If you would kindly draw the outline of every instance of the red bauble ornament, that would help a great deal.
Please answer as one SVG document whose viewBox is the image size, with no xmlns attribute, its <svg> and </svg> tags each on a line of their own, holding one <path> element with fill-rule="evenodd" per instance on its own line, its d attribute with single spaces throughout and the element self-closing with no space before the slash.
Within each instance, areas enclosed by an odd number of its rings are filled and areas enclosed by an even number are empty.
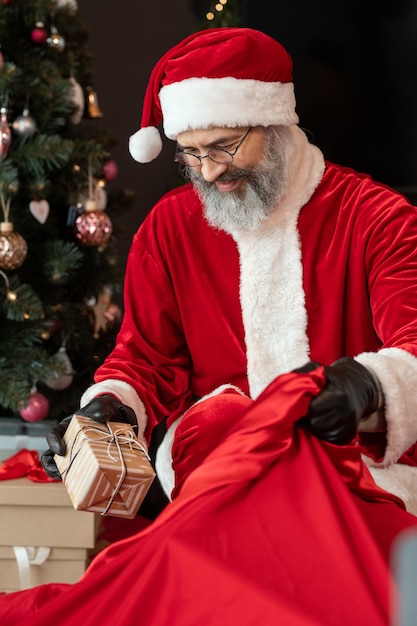
<svg viewBox="0 0 417 626">
<path fill-rule="evenodd" d="M 42 394 L 38 392 L 32 392 L 29 397 L 27 405 L 22 409 L 19 410 L 19 414 L 25 421 L 30 422 L 35 422 L 40 421 L 47 417 L 49 410 L 49 403 L 46 397 Z"/>
<path fill-rule="evenodd" d="M 87 246 L 103 246 L 109 239 L 113 230 L 111 221 L 107 214 L 101 210 L 97 210 L 95 201 L 88 201 L 84 212 L 75 219 L 74 230 L 76 238 L 82 243 Z"/>
<path fill-rule="evenodd" d="M 112 159 L 111 159 L 104 164 L 102 169 L 104 177 L 106 181 L 107 182 L 111 182 L 117 178 L 118 174 L 118 167 L 116 162 Z"/>
<path fill-rule="evenodd" d="M 43 23 L 42 22 L 38 22 L 32 30 L 30 35 L 33 42 L 41 45 L 45 43 L 48 37 L 48 32 L 45 28 Z"/>
</svg>

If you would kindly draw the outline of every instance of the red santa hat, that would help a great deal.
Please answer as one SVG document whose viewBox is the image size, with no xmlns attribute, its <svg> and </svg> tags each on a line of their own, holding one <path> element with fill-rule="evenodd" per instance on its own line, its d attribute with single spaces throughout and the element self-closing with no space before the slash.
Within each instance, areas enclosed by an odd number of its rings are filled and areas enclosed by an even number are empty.
<svg viewBox="0 0 417 626">
<path fill-rule="evenodd" d="M 163 55 L 152 71 L 145 94 L 140 129 L 129 138 L 129 150 L 135 160 L 142 163 L 150 162 L 158 156 L 162 148 L 162 141 L 157 127 L 162 123 L 165 135 L 174 141 L 181 132 L 212 127 L 241 127 L 298 124 L 298 117 L 295 111 L 295 99 L 292 78 L 292 60 L 288 53 L 276 40 L 261 32 L 247 28 L 224 27 L 207 29 L 190 35 Z"/>
</svg>

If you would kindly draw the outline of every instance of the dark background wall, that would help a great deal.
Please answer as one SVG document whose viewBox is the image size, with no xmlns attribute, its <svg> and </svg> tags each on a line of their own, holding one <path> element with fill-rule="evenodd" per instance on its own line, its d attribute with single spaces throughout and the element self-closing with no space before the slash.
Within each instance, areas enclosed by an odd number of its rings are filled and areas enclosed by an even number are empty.
<svg viewBox="0 0 417 626">
<path fill-rule="evenodd" d="M 329 159 L 369 173 L 379 180 L 407 192 L 415 200 L 417 189 L 417 3 L 413 0 L 350 0 L 334 2 L 334 0 L 288 0 L 279 4 L 279 17 L 272 20 L 269 0 L 247 0 L 246 19 L 249 25 L 264 31 L 275 37 L 287 48 L 294 60 L 294 77 L 298 110 L 301 125 L 312 131 L 315 141 Z"/>
</svg>

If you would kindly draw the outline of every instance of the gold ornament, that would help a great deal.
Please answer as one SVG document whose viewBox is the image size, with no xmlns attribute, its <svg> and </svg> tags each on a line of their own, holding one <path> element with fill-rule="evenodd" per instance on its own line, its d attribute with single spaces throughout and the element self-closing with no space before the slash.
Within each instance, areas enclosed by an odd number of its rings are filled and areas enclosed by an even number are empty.
<svg viewBox="0 0 417 626">
<path fill-rule="evenodd" d="M 25 239 L 18 233 L 13 231 L 13 224 L 10 222 L 0 222 L 0 269 L 13 270 L 18 268 L 22 265 L 26 258 L 28 249 Z"/>
<path fill-rule="evenodd" d="M 55 49 L 60 52 L 64 50 L 66 44 L 65 40 L 59 33 L 56 27 L 52 24 L 50 36 L 46 40 L 46 42 L 50 47 Z"/>
<path fill-rule="evenodd" d="M 87 86 L 88 100 L 88 116 L 91 118 L 100 118 L 104 116 L 100 109 L 98 104 L 97 95 L 91 86 Z"/>
</svg>

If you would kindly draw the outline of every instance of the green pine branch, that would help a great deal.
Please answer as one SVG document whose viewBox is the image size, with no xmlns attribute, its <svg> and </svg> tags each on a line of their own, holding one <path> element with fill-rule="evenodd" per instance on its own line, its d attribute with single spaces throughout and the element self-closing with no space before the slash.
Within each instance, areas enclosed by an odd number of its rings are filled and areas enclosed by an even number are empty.
<svg viewBox="0 0 417 626">
<path fill-rule="evenodd" d="M 66 285 L 72 278 L 76 277 L 76 272 L 81 266 L 83 261 L 84 255 L 75 243 L 67 242 L 59 240 L 52 240 L 45 243 L 43 253 L 43 275 L 48 282 L 55 285 Z"/>
<path fill-rule="evenodd" d="M 65 367 L 56 355 L 49 356 L 43 349 L 34 347 L 29 350 L 26 346 L 24 350 L 20 350 L 16 349 L 13 353 L 6 357 L 0 357 L 0 403 L 4 408 L 16 411 L 27 403 L 28 398 L 34 385 L 40 381 L 46 380 L 49 376 L 65 374 Z"/>
<path fill-rule="evenodd" d="M 9 284 L 9 288 L 5 295 L 3 295 L 1 303 L 1 308 L 6 319 L 16 321 L 24 321 L 28 319 L 40 319 L 43 315 L 43 306 L 39 297 L 28 283 L 21 283 L 19 277 L 15 275 L 10 277 Z"/>
<path fill-rule="evenodd" d="M 73 146 L 73 142 L 58 135 L 48 135 L 38 134 L 32 138 L 30 142 L 25 142 L 20 145 L 13 154 L 13 161 L 21 173 L 25 176 L 39 178 L 44 177 L 46 173 L 54 169 L 65 166 L 71 157 Z"/>
</svg>

